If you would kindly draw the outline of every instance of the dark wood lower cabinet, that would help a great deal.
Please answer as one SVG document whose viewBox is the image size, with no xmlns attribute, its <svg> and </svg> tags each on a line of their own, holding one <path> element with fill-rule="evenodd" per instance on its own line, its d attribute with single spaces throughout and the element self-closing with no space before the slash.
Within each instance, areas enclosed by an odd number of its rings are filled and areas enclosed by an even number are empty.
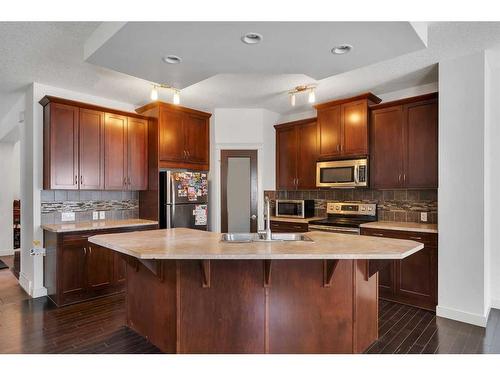
<svg viewBox="0 0 500 375">
<path fill-rule="evenodd" d="M 413 240 L 424 244 L 424 248 L 416 253 L 402 260 L 388 260 L 386 266 L 379 271 L 379 297 L 385 299 L 418 307 L 434 311 L 437 304 L 437 284 L 438 262 L 437 234 L 388 230 L 378 230 L 362 228 L 361 233 L 363 235 Z"/>
<path fill-rule="evenodd" d="M 44 260 L 44 284 L 47 289 L 49 298 L 58 306 L 62 306 L 112 294 L 122 292 L 125 286 L 126 272 L 125 261 L 115 252 L 88 242 L 88 237 L 99 234 L 114 233 L 152 229 L 156 229 L 156 225 L 143 227 L 123 228 L 107 230 L 61 233 L 44 231 L 44 242 L 46 250 L 46 256 Z"/>
</svg>

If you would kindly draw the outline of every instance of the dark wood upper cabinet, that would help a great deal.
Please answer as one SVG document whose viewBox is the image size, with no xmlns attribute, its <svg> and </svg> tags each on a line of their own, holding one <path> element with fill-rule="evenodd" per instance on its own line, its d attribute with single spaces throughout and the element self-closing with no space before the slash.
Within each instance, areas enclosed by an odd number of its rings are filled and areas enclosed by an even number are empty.
<svg viewBox="0 0 500 375">
<path fill-rule="evenodd" d="M 75 106 L 58 103 L 48 103 L 44 108 L 44 173 L 43 189 L 78 189 L 79 171 L 78 139 L 79 119 L 79 108 Z"/>
<path fill-rule="evenodd" d="M 104 113 L 102 112 L 81 108 L 79 111 L 79 185 L 80 189 L 93 190 L 104 190 Z"/>
<path fill-rule="evenodd" d="M 372 188 L 438 188 L 438 112 L 437 93 L 433 93 L 378 105 L 371 108 L 371 122 L 370 139 L 371 145 L 370 168 L 370 179 Z"/>
<path fill-rule="evenodd" d="M 128 189 L 133 190 L 146 190 L 148 186 L 148 120 L 134 118 L 128 117 L 127 134 L 127 143 L 128 147 L 127 152 L 128 159 L 127 160 Z"/>
<path fill-rule="evenodd" d="M 50 96 L 46 96 L 39 102 L 44 108 L 44 154 L 43 189 L 118 190 L 146 190 L 148 185 L 148 144 L 149 118 L 135 114 Z"/>
<path fill-rule="evenodd" d="M 438 188 L 438 107 L 437 98 L 429 100 L 406 104 L 403 108 L 405 119 L 405 137 L 407 153 L 405 163 L 405 183 L 407 187 L 418 188 Z"/>
<path fill-rule="evenodd" d="M 342 136 L 341 129 L 341 109 L 339 104 L 335 106 L 318 111 L 317 124 L 317 134 L 319 149 L 319 155 L 326 157 L 331 156 L 339 156 L 341 153 Z"/>
<path fill-rule="evenodd" d="M 127 117 L 125 116 L 106 113 L 105 116 L 105 190 L 126 190 L 127 186 L 126 173 L 127 175 Z"/>
<path fill-rule="evenodd" d="M 276 132 L 276 183 L 277 189 L 314 189 L 316 186 L 316 163 L 318 155 L 317 136 L 317 122 L 315 117 L 311 119 L 301 120 L 275 126 Z"/>
<path fill-rule="evenodd" d="M 157 101 L 136 109 L 137 113 L 157 119 L 158 125 L 158 168 L 186 168 L 196 170 L 209 170 L 209 121 L 211 114 L 180 106 Z"/>
<path fill-rule="evenodd" d="M 318 122 L 317 133 L 318 141 L 318 157 L 322 159 L 355 156 L 364 156 L 369 154 L 368 140 L 369 138 L 369 129 L 368 106 L 375 104 L 380 103 L 381 99 L 370 93 L 366 93 L 355 97 L 338 100 L 333 101 L 316 105 Z"/>
<path fill-rule="evenodd" d="M 370 186 L 374 188 L 403 188 L 403 129 L 402 125 L 403 115 L 403 111 L 401 106 L 393 106 L 372 111 L 371 115 L 370 134 Z"/>
</svg>

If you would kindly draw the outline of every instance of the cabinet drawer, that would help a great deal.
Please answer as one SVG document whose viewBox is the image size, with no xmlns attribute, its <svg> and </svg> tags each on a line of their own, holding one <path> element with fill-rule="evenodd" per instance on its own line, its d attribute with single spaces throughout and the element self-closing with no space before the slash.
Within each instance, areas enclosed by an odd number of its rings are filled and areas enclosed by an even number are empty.
<svg viewBox="0 0 500 375">
<path fill-rule="evenodd" d="M 306 223 L 284 222 L 280 221 L 271 221 L 271 231 L 278 232 L 307 232 L 308 230 L 308 224 Z"/>
<path fill-rule="evenodd" d="M 423 243 L 426 247 L 427 246 L 437 247 L 437 233 L 415 232 L 409 231 L 389 230 L 385 230 L 366 228 L 361 228 L 361 234 L 364 235 L 392 238 L 401 239 L 411 240 Z"/>
</svg>

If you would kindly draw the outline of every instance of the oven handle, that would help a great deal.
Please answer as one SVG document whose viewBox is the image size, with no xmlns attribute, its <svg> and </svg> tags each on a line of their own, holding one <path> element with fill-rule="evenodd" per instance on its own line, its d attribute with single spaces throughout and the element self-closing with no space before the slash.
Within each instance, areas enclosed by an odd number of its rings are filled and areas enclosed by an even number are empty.
<svg viewBox="0 0 500 375">
<path fill-rule="evenodd" d="M 313 225 L 309 224 L 309 230 L 312 231 L 316 230 L 319 231 L 329 232 L 344 233 L 356 234 L 360 234 L 360 229 L 358 228 L 338 227 L 327 226 L 319 225 Z"/>
</svg>

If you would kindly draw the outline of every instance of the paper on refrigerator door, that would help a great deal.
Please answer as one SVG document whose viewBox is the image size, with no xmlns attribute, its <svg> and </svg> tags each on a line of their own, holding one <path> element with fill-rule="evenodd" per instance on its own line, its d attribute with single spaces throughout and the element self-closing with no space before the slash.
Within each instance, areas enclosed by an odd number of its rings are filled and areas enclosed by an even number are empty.
<svg viewBox="0 0 500 375">
<path fill-rule="evenodd" d="M 196 226 L 203 225 L 207 225 L 207 206 L 208 205 L 205 204 L 201 205 L 195 205 L 195 209 L 193 210 L 193 214 L 195 217 L 195 224 Z"/>
</svg>

